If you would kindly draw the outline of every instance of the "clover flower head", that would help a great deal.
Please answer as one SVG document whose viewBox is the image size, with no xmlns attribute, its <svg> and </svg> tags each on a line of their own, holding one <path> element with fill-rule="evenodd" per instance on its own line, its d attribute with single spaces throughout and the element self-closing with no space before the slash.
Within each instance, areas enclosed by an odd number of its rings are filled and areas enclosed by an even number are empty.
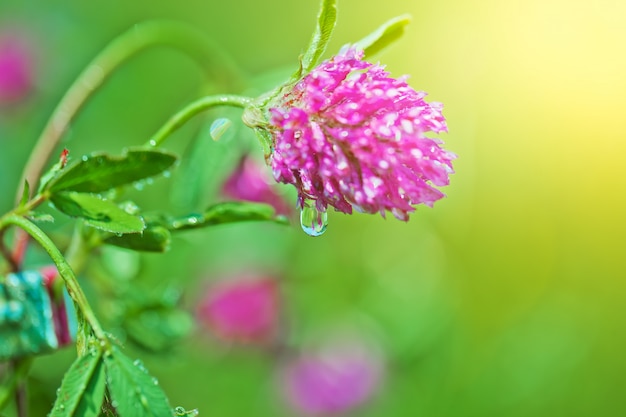
<svg viewBox="0 0 626 417">
<path fill-rule="evenodd" d="M 365 344 L 359 344 L 354 341 L 340 343 L 336 342 L 328 343 L 316 350 L 305 350 L 297 357 L 288 363 L 282 372 L 281 382 L 284 395 L 292 407 L 301 414 L 313 416 L 347 414 L 366 403 L 374 396 L 380 387 L 383 378 L 383 367 L 382 358 Z"/>
<path fill-rule="evenodd" d="M 197 312 L 198 320 L 215 335 L 223 341 L 241 343 L 264 344 L 273 338 L 277 330 L 279 314 L 279 294 L 278 285 L 275 279 L 250 273 L 243 273 L 227 280 L 223 280 L 213 285 L 207 292 L 198 307 Z"/>
<path fill-rule="evenodd" d="M 417 204 L 431 205 L 445 195 L 435 187 L 448 185 L 455 155 L 441 148 L 441 140 L 425 136 L 430 132 L 435 133 L 446 132 L 447 128 L 440 103 L 424 101 L 425 93 L 416 91 L 408 85 L 405 78 L 394 79 L 379 65 L 363 61 L 363 51 L 347 46 L 339 54 L 315 67 L 291 88 L 274 99 L 269 106 L 270 117 L 269 124 L 273 148 L 269 159 L 275 180 L 295 185 L 298 191 L 298 204 L 300 208 L 313 204 L 321 213 L 331 206 L 340 212 L 349 213 L 354 209 L 360 212 L 385 214 L 388 210 L 398 219 L 406 221 Z"/>
<path fill-rule="evenodd" d="M 0 34 L 0 105 L 7 104 L 12 104 L 21 100 L 30 92 L 33 84 L 33 69 L 34 65 L 33 61 L 32 52 L 25 40 L 16 34 L 6 34 Z"/>
</svg>

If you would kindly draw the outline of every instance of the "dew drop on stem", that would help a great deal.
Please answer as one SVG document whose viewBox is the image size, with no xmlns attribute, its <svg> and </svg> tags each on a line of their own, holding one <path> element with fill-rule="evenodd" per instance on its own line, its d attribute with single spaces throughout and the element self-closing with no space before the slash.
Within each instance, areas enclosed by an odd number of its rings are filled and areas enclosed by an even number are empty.
<svg viewBox="0 0 626 417">
<path fill-rule="evenodd" d="M 217 118 L 211 125 L 209 131 L 211 137 L 214 141 L 218 141 L 230 127 L 232 124 L 232 120 L 225 118 Z"/>
</svg>

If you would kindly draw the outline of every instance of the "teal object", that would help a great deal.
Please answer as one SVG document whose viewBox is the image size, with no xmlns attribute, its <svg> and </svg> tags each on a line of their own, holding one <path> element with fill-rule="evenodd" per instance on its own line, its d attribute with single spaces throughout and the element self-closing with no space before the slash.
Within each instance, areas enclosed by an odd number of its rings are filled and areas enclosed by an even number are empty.
<svg viewBox="0 0 626 417">
<path fill-rule="evenodd" d="M 66 292 L 62 300 L 58 304 L 52 301 L 43 277 L 39 271 L 26 271 L 8 274 L 0 285 L 0 361 L 23 356 L 28 356 L 48 352 L 58 348 L 60 344 L 66 344 L 68 340 L 59 341 L 58 337 L 59 331 L 58 326 L 64 328 L 73 341 L 76 334 L 76 315 L 73 304 Z M 63 310 L 63 314 L 54 313 L 59 310 Z"/>
</svg>

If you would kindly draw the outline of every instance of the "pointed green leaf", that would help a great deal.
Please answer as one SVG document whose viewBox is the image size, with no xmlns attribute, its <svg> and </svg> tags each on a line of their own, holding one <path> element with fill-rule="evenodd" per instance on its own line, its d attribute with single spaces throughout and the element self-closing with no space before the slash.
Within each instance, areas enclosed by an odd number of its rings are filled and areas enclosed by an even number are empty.
<svg viewBox="0 0 626 417">
<path fill-rule="evenodd" d="M 24 185 L 19 205 L 21 207 L 25 206 L 28 201 L 30 197 L 30 185 L 28 181 L 24 179 Z"/>
<path fill-rule="evenodd" d="M 158 225 L 148 224 L 142 233 L 129 234 L 125 234 L 121 236 L 112 236 L 104 240 L 104 243 L 138 251 L 149 252 L 165 252 L 169 247 L 171 236 L 170 231 L 165 227 Z"/>
<path fill-rule="evenodd" d="M 369 57 L 377 53 L 392 43 L 403 35 L 405 26 L 409 23 L 411 19 L 409 15 L 401 15 L 386 22 L 366 37 L 355 43 L 356 47 L 364 51 L 364 57 Z"/>
<path fill-rule="evenodd" d="M 83 158 L 65 169 L 53 179 L 49 183 L 47 187 L 50 192 L 55 193 L 61 191 L 72 191 L 92 193 L 97 193 L 145 179 L 159 174 L 170 168 L 178 158 L 174 155 L 160 150 L 137 149 L 129 150 L 122 156 L 113 156 L 103 153 L 96 153 Z"/>
<path fill-rule="evenodd" d="M 321 57 L 325 51 L 335 26 L 337 15 L 337 9 L 336 0 L 321 0 L 321 7 L 319 13 L 317 26 L 308 47 L 303 56 L 301 61 L 302 67 L 305 73 L 311 71 L 319 62 Z"/>
<path fill-rule="evenodd" d="M 52 410 L 49 417 L 98 417 L 104 399 L 105 389 L 105 373 L 101 353 L 95 354 L 87 354 L 76 359 L 64 377 Z"/>
<path fill-rule="evenodd" d="M 144 222 L 142 218 L 128 213 L 120 208 L 112 202 L 95 195 L 73 192 L 62 192 L 51 195 L 51 201 L 58 210 L 70 216 L 82 218 L 85 220 L 85 224 L 98 229 L 117 234 L 136 233 L 143 231 L 145 227 Z"/>
<path fill-rule="evenodd" d="M 133 361 L 122 353 L 114 346 L 111 354 L 104 357 L 107 375 L 107 385 L 112 398 L 112 402 L 120 417 L 158 417 L 169 416 L 173 414 L 167 398 L 155 379 L 150 375 L 140 361 Z"/>
<path fill-rule="evenodd" d="M 275 210 L 270 206 L 266 204 L 242 202 L 226 202 L 211 206 L 202 214 L 194 214 L 187 216 L 177 218 L 172 221 L 170 227 L 174 230 L 184 230 L 204 227 L 228 223 L 247 221 L 273 221 L 281 223 L 285 223 L 284 217 L 276 216 Z"/>
</svg>

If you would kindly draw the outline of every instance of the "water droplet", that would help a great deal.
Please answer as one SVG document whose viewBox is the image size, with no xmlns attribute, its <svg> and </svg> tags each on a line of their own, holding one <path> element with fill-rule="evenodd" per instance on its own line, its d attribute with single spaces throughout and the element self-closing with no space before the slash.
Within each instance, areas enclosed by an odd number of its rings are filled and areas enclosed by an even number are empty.
<svg viewBox="0 0 626 417">
<path fill-rule="evenodd" d="M 90 158 L 86 155 L 83 155 L 81 159 L 82 159 L 83 162 L 87 162 L 89 159 Z"/>
<path fill-rule="evenodd" d="M 146 372 L 146 369 L 142 361 L 138 359 L 133 362 L 133 363 L 138 369 L 144 372 Z"/>
<path fill-rule="evenodd" d="M 211 137 L 214 141 L 218 141 L 229 128 L 232 124 L 232 120 L 225 118 L 217 118 L 211 125 L 209 131 Z"/>
<path fill-rule="evenodd" d="M 328 223 L 327 212 L 322 212 L 318 210 L 314 207 L 305 207 L 301 210 L 300 217 L 301 227 L 306 234 L 314 237 L 322 235 L 325 231 Z"/>
<path fill-rule="evenodd" d="M 171 172 L 168 170 L 164 171 L 163 170 L 162 176 L 166 178 L 170 178 L 171 176 Z"/>
<path fill-rule="evenodd" d="M 133 215 L 137 215 L 140 211 L 140 209 L 134 202 L 128 201 L 124 202 L 121 206 L 122 209 L 129 214 Z"/>
<path fill-rule="evenodd" d="M 174 412 L 176 416 L 189 416 L 196 417 L 199 415 L 199 411 L 196 409 L 190 410 L 188 411 L 184 408 L 180 406 L 176 406 L 178 407 L 175 407 Z"/>
<path fill-rule="evenodd" d="M 177 219 L 172 222 L 172 227 L 176 229 L 183 229 L 195 226 L 204 222 L 204 217 L 199 214 L 192 214 L 182 218 Z"/>
<path fill-rule="evenodd" d="M 145 188 L 145 183 L 142 181 L 138 181 L 133 184 L 133 185 L 136 190 L 141 191 Z"/>
<path fill-rule="evenodd" d="M 152 380 L 152 381 L 154 385 L 158 385 L 159 383 L 157 378 L 153 377 Z"/>
<path fill-rule="evenodd" d="M 156 147 L 157 146 L 157 142 L 156 141 L 152 139 L 152 140 L 149 141 L 149 145 L 153 147 Z"/>
</svg>

